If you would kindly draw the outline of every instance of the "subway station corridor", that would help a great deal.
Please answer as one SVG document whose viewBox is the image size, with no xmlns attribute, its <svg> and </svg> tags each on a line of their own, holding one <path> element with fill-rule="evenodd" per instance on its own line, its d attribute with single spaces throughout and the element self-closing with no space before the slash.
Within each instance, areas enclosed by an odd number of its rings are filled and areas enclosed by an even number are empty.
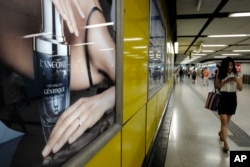
<svg viewBox="0 0 250 167">
<path fill-rule="evenodd" d="M 213 89 L 213 80 L 211 79 L 208 86 L 203 86 L 201 77 L 197 77 L 195 85 L 190 78 L 185 77 L 183 82 L 180 82 L 176 79 L 174 94 L 174 102 L 169 133 L 169 138 L 167 146 L 165 163 L 165 167 L 229 167 L 230 152 L 226 153 L 222 152 L 223 143 L 219 139 L 218 133 L 220 129 L 220 121 L 217 113 L 204 108 L 205 102 L 208 92 Z M 241 151 L 246 150 L 250 151 L 250 124 L 249 122 L 250 114 L 249 110 L 250 106 L 249 100 L 250 94 L 250 85 L 244 84 L 242 91 L 237 93 L 238 103 L 236 114 L 232 118 L 229 126 L 228 135 L 229 149 L 235 151 Z"/>
</svg>

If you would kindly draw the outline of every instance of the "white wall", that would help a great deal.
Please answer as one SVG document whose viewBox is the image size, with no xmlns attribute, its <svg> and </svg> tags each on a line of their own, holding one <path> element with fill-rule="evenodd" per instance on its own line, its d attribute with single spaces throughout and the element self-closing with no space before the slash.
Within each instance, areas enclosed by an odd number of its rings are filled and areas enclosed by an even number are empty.
<svg viewBox="0 0 250 167">
<path fill-rule="evenodd" d="M 250 63 L 241 63 L 241 72 L 244 74 L 250 75 Z"/>
</svg>

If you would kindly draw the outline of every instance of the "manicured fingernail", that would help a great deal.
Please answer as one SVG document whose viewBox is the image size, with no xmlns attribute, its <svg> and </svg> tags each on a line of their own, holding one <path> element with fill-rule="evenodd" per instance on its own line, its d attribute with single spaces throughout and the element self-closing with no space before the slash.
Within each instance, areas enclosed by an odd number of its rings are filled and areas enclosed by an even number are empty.
<svg viewBox="0 0 250 167">
<path fill-rule="evenodd" d="M 68 141 L 69 144 L 72 144 L 73 143 L 73 139 L 75 139 L 71 136 Z"/>
<path fill-rule="evenodd" d="M 42 153 L 43 157 L 46 157 L 49 153 L 49 146 L 47 144 L 46 146 L 43 150 Z"/>
<path fill-rule="evenodd" d="M 81 11 L 80 10 L 80 15 L 83 20 L 85 17 L 84 13 Z"/>
<path fill-rule="evenodd" d="M 72 34 L 73 32 L 73 28 L 70 24 L 68 27 L 69 27 L 69 30 Z"/>
<path fill-rule="evenodd" d="M 75 31 L 75 36 L 78 37 L 79 35 L 78 31 Z"/>
<path fill-rule="evenodd" d="M 66 14 L 64 13 L 62 13 L 62 15 L 63 19 L 67 20 L 68 18 Z"/>
<path fill-rule="evenodd" d="M 53 153 L 56 153 L 59 149 L 59 145 L 57 143 L 53 148 Z"/>
</svg>

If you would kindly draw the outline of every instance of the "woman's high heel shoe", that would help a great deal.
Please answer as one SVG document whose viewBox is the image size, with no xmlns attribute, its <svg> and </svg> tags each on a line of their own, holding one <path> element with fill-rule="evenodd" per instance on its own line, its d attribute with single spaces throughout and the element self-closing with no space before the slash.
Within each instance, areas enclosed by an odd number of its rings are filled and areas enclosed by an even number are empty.
<svg viewBox="0 0 250 167">
<path fill-rule="evenodd" d="M 223 152 L 226 153 L 229 151 L 229 148 L 226 144 L 223 148 Z"/>
</svg>

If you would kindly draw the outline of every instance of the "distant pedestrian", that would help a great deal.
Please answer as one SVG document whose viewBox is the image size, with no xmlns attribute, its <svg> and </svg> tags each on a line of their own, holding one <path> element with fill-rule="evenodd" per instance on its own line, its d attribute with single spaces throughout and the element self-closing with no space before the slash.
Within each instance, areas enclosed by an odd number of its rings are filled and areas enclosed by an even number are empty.
<svg viewBox="0 0 250 167">
<path fill-rule="evenodd" d="M 180 68 L 179 72 L 180 82 L 183 82 L 183 77 L 184 73 L 182 68 Z"/>
<path fill-rule="evenodd" d="M 203 71 L 203 85 L 206 86 L 204 85 L 208 86 L 209 72 L 208 68 L 206 66 L 205 69 Z"/>
<path fill-rule="evenodd" d="M 196 69 L 193 69 L 192 74 L 192 81 L 194 84 L 196 80 L 196 76 L 197 74 Z"/>
</svg>

